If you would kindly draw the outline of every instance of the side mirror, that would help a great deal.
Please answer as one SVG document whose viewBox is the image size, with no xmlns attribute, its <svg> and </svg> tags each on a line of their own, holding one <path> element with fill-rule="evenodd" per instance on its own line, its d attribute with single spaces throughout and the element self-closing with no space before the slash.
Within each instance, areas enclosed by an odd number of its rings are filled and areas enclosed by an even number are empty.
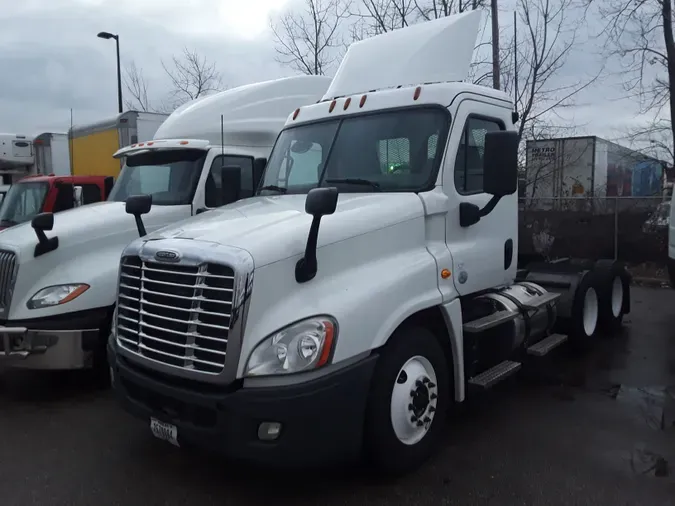
<svg viewBox="0 0 675 506">
<path fill-rule="evenodd" d="M 263 176 L 264 172 L 267 162 L 267 158 L 255 158 L 253 164 L 253 184 L 252 186 L 254 194 L 257 189 Z"/>
<path fill-rule="evenodd" d="M 486 193 L 499 197 L 503 197 L 515 193 L 518 188 L 518 149 L 519 141 L 517 132 L 513 131 L 486 132 L 483 161 L 483 188 Z"/>
<path fill-rule="evenodd" d="M 108 200 L 107 199 L 113 187 L 115 182 L 114 177 L 110 176 L 106 176 L 104 180 L 104 200 Z"/>
<path fill-rule="evenodd" d="M 83 198 L 82 193 L 83 189 L 82 186 L 74 186 L 73 196 L 74 202 L 75 207 L 79 207 L 83 205 Z"/>
<path fill-rule="evenodd" d="M 224 205 L 238 201 L 241 197 L 241 174 L 242 170 L 240 166 L 232 165 L 222 167 L 220 174 L 221 178 L 222 205 Z"/>
<path fill-rule="evenodd" d="M 37 215 L 32 219 L 31 224 L 32 228 L 37 231 L 50 231 L 53 229 L 54 221 L 54 217 L 53 213 L 49 212 L 45 212 Z"/>
<path fill-rule="evenodd" d="M 334 187 L 329 187 L 325 188 L 315 188 L 309 191 L 305 203 L 305 209 L 306 213 L 316 217 L 333 214 L 336 210 L 338 198 L 338 190 Z"/>
<path fill-rule="evenodd" d="M 317 272 L 318 268 L 316 253 L 318 236 L 320 221 L 323 216 L 333 214 L 336 210 L 338 199 L 338 189 L 334 187 L 326 187 L 322 188 L 315 188 L 309 191 L 305 204 L 305 212 L 313 216 L 313 218 L 307 240 L 305 254 L 296 264 L 295 273 L 296 281 L 299 283 L 307 282 L 314 278 Z"/>
<path fill-rule="evenodd" d="M 127 198 L 125 204 L 125 212 L 134 216 L 139 234 L 140 238 L 146 235 L 146 231 L 141 216 L 148 213 L 151 209 L 152 205 L 152 195 L 135 195 Z"/>
<path fill-rule="evenodd" d="M 127 198 L 125 202 L 125 210 L 127 214 L 135 215 L 139 215 L 147 214 L 151 210 L 152 202 L 152 195 L 135 195 Z"/>
<path fill-rule="evenodd" d="M 56 193 L 56 198 L 54 202 L 53 209 L 54 212 L 59 212 L 74 208 L 76 206 L 74 198 L 75 192 L 73 184 L 64 182 L 57 182 L 54 186 Z"/>
<path fill-rule="evenodd" d="M 53 229 L 54 221 L 54 215 L 50 212 L 37 214 L 31 221 L 31 225 L 34 230 L 38 240 L 38 243 L 35 248 L 34 253 L 34 257 L 36 257 L 57 249 L 59 244 L 58 237 L 47 238 L 45 231 L 50 231 Z"/>
<path fill-rule="evenodd" d="M 483 191 L 493 196 L 482 209 L 470 202 L 461 202 L 459 206 L 459 219 L 461 227 L 470 227 L 492 212 L 502 197 L 516 193 L 518 189 L 518 147 L 519 143 L 518 134 L 514 131 L 496 131 L 486 133 L 483 160 Z"/>
</svg>

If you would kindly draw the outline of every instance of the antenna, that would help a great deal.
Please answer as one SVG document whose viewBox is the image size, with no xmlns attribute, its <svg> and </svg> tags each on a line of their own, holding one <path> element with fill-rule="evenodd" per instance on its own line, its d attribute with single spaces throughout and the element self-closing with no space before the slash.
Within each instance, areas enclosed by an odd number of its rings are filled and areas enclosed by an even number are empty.
<svg viewBox="0 0 675 506">
<path fill-rule="evenodd" d="M 221 114 L 221 155 L 224 156 L 224 115 Z"/>
<path fill-rule="evenodd" d="M 517 55 L 517 14 L 515 9 L 513 13 L 514 25 L 514 40 L 513 44 L 514 48 L 513 54 L 514 68 L 514 111 L 517 116 L 518 114 L 518 78 Z M 518 120 L 516 119 L 514 123 Z"/>
<path fill-rule="evenodd" d="M 70 108 L 70 123 L 69 136 L 68 134 L 69 139 L 70 161 L 70 174 L 73 175 L 74 156 L 73 137 L 73 110 L 74 109 Z"/>
</svg>

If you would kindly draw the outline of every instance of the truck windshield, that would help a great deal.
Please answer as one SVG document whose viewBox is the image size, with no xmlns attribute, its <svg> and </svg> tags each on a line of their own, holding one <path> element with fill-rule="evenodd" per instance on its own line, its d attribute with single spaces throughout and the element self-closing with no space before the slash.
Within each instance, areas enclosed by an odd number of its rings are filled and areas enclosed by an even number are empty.
<svg viewBox="0 0 675 506">
<path fill-rule="evenodd" d="M 290 193 L 305 193 L 316 186 L 337 186 L 341 191 L 356 192 L 388 191 L 392 192 L 421 191 L 434 184 L 442 156 L 450 120 L 447 110 L 435 107 L 414 108 L 334 119 L 288 128 L 280 134 L 269 160 L 259 194 Z"/>
<path fill-rule="evenodd" d="M 153 205 L 186 205 L 192 202 L 206 154 L 205 150 L 184 150 L 151 151 L 128 157 L 124 166 L 109 196 L 108 201 L 124 202 L 129 196 L 143 194 L 151 195 Z"/>
<path fill-rule="evenodd" d="M 48 182 L 27 182 L 14 184 L 8 190 L 0 206 L 0 226 L 11 226 L 28 221 L 41 212 L 49 187 Z"/>
</svg>

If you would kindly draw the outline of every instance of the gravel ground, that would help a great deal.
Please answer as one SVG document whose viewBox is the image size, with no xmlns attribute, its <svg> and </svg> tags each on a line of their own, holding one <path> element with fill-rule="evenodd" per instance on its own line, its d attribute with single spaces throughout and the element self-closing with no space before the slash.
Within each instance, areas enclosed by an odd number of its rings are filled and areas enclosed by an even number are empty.
<svg viewBox="0 0 675 506">
<path fill-rule="evenodd" d="M 675 504 L 675 290 L 639 288 L 633 290 L 633 309 L 622 335 L 599 342 L 596 349 L 581 359 L 558 354 L 543 375 L 517 380 L 473 401 L 448 423 L 445 440 L 436 457 L 416 473 L 395 482 L 377 482 L 357 466 L 337 471 L 280 474 L 260 469 L 236 466 L 206 455 L 183 452 L 150 437 L 149 427 L 120 410 L 109 392 L 101 393 L 85 386 L 83 374 L 39 374 L 6 372 L 0 376 L 0 504 L 13 506 L 138 505 L 237 505 L 256 504 L 357 505 L 368 504 L 445 505 L 634 505 L 661 506 Z"/>
</svg>

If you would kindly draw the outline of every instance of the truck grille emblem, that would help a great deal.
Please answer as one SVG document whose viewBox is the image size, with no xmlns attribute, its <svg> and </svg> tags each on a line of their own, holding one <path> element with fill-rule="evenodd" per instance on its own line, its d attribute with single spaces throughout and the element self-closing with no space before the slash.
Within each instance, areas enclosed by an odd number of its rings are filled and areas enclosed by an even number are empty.
<svg viewBox="0 0 675 506">
<path fill-rule="evenodd" d="M 155 257 L 158 261 L 169 262 L 178 262 L 180 259 L 180 255 L 178 252 L 170 250 L 162 250 L 155 253 Z"/>
</svg>

